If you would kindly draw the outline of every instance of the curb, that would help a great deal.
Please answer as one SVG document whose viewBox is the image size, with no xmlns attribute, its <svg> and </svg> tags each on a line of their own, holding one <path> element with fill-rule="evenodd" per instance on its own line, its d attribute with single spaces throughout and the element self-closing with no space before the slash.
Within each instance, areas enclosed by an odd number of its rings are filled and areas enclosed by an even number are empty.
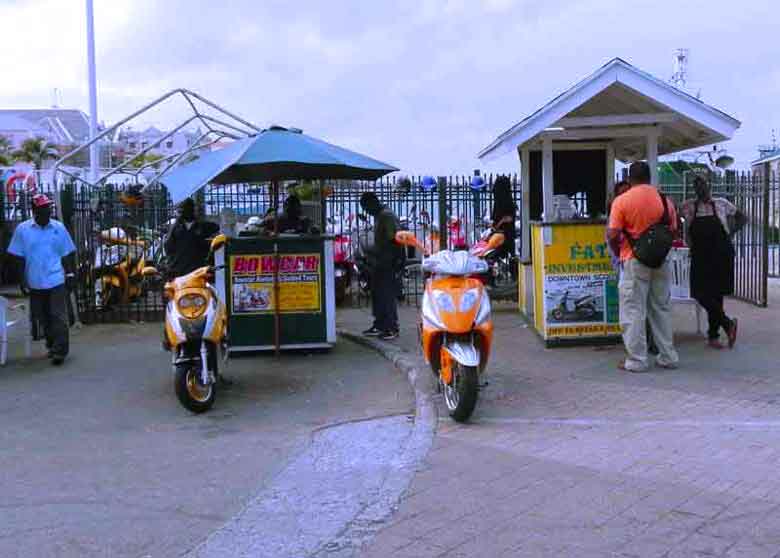
<svg viewBox="0 0 780 558">
<path fill-rule="evenodd" d="M 340 329 L 337 334 L 348 340 L 373 350 L 389 361 L 405 375 L 414 392 L 415 398 L 415 423 L 413 436 L 417 438 L 428 437 L 432 440 L 438 423 L 438 412 L 433 400 L 433 386 L 430 380 L 430 374 L 423 373 L 407 352 L 397 346 L 374 339 L 366 337 L 348 330 Z"/>
</svg>

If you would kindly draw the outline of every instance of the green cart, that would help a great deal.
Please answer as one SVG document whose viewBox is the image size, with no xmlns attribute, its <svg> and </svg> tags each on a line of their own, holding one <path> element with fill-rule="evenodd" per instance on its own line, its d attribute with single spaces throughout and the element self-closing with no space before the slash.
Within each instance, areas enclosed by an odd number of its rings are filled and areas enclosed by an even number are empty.
<svg viewBox="0 0 780 558">
<path fill-rule="evenodd" d="M 312 235 L 280 235 L 276 237 L 248 237 L 228 238 L 226 244 L 215 255 L 215 263 L 218 269 L 215 281 L 221 300 L 225 300 L 228 316 L 228 353 L 250 352 L 283 349 L 328 349 L 336 344 L 333 237 Z"/>
</svg>

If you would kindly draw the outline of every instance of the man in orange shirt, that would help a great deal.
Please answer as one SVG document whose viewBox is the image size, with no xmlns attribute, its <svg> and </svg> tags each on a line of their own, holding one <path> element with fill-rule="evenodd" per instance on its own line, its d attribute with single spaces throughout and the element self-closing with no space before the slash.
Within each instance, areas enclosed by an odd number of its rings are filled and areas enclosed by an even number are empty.
<svg viewBox="0 0 780 558">
<path fill-rule="evenodd" d="M 622 269 L 619 282 L 620 300 L 620 320 L 627 357 L 618 367 L 633 372 L 644 372 L 649 368 L 646 329 L 648 319 L 659 353 L 655 364 L 663 368 L 676 368 L 679 358 L 673 344 L 672 312 L 670 287 L 671 275 L 668 261 L 657 268 L 648 267 L 635 258 L 631 244 L 625 235 L 637 240 L 648 228 L 663 220 L 664 206 L 659 190 L 650 184 L 650 168 L 646 162 L 634 162 L 629 169 L 629 181 L 633 187 L 613 202 L 608 228 L 608 236 L 610 247 L 619 258 Z M 674 233 L 677 226 L 677 218 L 673 203 L 667 199 L 669 226 Z"/>
</svg>

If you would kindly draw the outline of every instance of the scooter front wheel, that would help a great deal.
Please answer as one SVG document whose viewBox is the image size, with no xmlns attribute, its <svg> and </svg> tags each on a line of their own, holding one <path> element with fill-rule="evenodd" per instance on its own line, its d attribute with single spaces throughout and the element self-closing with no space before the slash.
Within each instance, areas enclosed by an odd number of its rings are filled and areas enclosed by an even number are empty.
<svg viewBox="0 0 780 558">
<path fill-rule="evenodd" d="M 176 366 L 174 381 L 175 392 L 180 403 L 187 409 L 195 413 L 202 413 L 208 411 L 214 404 L 216 393 L 216 386 L 212 383 L 208 385 L 201 384 L 200 371 L 197 366 L 192 363 L 181 363 Z"/>
<path fill-rule="evenodd" d="M 465 366 L 453 361 L 452 368 L 452 376 L 449 384 L 443 383 L 442 388 L 445 402 L 450 416 L 457 422 L 465 422 L 471 415 L 476 405 L 478 394 L 478 371 L 476 367 Z"/>
</svg>

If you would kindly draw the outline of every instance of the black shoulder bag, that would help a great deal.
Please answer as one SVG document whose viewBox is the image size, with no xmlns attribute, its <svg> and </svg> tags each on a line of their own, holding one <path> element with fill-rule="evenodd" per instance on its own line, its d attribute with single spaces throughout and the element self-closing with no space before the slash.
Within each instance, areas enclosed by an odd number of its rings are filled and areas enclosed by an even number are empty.
<svg viewBox="0 0 780 558">
<path fill-rule="evenodd" d="M 672 246 L 673 240 L 673 234 L 671 230 L 667 198 L 659 192 L 664 210 L 661 220 L 648 228 L 635 239 L 630 236 L 627 231 L 624 231 L 632 249 L 634 255 L 637 260 L 646 266 L 655 269 L 662 266 Z"/>
</svg>

